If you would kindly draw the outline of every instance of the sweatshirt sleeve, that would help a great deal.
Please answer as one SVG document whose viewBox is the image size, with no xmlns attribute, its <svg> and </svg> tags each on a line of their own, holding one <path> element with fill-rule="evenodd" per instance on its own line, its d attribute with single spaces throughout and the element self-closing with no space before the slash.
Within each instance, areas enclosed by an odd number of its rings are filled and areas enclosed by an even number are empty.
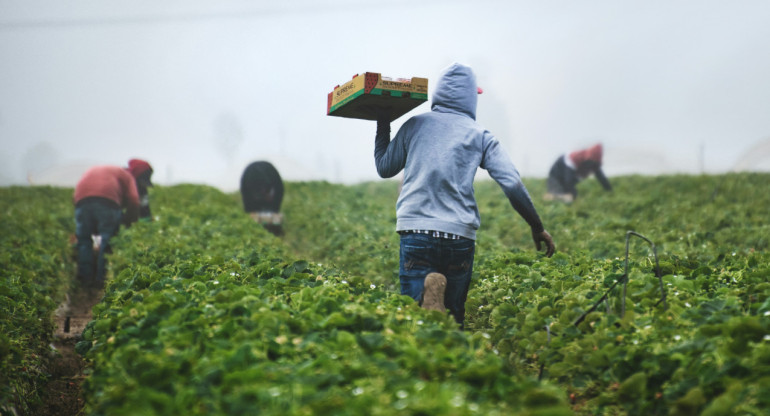
<svg viewBox="0 0 770 416">
<path fill-rule="evenodd" d="M 529 225 L 534 233 L 539 233 L 543 231 L 544 227 L 528 192 L 522 183 L 509 195 L 507 195 L 512 206 Z"/>
<path fill-rule="evenodd" d="M 398 137 L 392 141 L 390 139 L 390 122 L 386 120 L 378 120 L 375 141 L 374 157 L 377 171 L 380 177 L 385 178 L 389 178 L 394 176 L 404 168 L 406 159 L 406 153 L 402 144 L 402 140 Z"/>
<path fill-rule="evenodd" d="M 481 167 L 487 170 L 492 178 L 499 184 L 514 209 L 528 224 L 531 228 L 533 232 L 538 233 L 543 231 L 544 227 L 530 196 L 520 177 L 519 173 L 510 159 L 497 140 L 491 138 L 486 143 Z"/>
<path fill-rule="evenodd" d="M 610 183 L 608 179 L 603 172 L 601 168 L 597 168 L 595 175 L 596 179 L 598 180 L 605 190 L 609 191 L 613 191 Z"/>
</svg>

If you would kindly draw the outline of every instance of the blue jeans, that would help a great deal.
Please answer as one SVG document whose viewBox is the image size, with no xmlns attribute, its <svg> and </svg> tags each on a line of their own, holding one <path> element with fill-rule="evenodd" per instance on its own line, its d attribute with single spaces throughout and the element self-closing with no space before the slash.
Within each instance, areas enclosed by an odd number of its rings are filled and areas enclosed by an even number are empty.
<svg viewBox="0 0 770 416">
<path fill-rule="evenodd" d="M 103 287 L 106 273 L 105 253 L 109 248 L 109 239 L 117 233 L 121 222 L 122 210 L 113 206 L 111 203 L 95 198 L 80 202 L 75 209 L 76 232 L 78 255 L 78 277 L 84 285 Z M 92 235 L 101 235 L 101 245 L 96 260 L 96 269 L 94 274 L 94 255 Z"/>
<path fill-rule="evenodd" d="M 401 294 L 407 295 L 421 303 L 426 274 L 437 272 L 443 274 L 447 279 L 447 285 L 445 295 L 445 306 L 451 313 L 456 321 L 463 327 L 465 311 L 465 304 L 471 279 L 475 249 L 475 241 L 463 238 L 456 240 L 433 237 L 429 235 L 414 233 L 402 235 L 400 241 L 400 261 L 399 270 L 401 289 Z"/>
</svg>

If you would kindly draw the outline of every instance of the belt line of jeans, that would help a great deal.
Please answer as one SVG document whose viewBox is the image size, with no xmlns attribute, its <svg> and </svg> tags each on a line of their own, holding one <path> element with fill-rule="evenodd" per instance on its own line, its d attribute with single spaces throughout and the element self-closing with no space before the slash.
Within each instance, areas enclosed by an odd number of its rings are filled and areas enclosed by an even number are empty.
<svg viewBox="0 0 770 416">
<path fill-rule="evenodd" d="M 402 235 L 407 234 L 422 234 L 429 235 L 434 238 L 440 238 L 454 240 L 458 240 L 464 237 L 454 234 L 440 231 L 432 230 L 403 230 L 397 232 Z"/>
</svg>

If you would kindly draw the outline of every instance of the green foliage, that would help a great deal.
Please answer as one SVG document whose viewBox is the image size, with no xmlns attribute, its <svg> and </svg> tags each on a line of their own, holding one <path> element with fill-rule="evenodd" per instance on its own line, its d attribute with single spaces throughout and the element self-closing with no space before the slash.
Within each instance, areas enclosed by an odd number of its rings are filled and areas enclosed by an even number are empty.
<svg viewBox="0 0 770 416">
<path fill-rule="evenodd" d="M 74 227 L 73 212 L 71 205 L 72 190 L 47 187 L 12 187 L 0 189 L 0 414 L 11 408 L 26 413 L 31 406 L 39 400 L 40 388 L 47 376 L 45 369 L 46 359 L 51 352 L 49 347 L 53 334 L 53 314 L 74 273 L 74 268 L 68 238 Z"/>
<path fill-rule="evenodd" d="M 492 181 L 478 181 L 475 189 L 482 218 L 472 285 L 468 296 L 466 331 L 459 331 L 448 316 L 418 308 L 411 299 L 398 295 L 398 237 L 395 231 L 396 182 L 386 181 L 347 186 L 318 182 L 287 183 L 284 208 L 286 236 L 276 239 L 242 212 L 238 196 L 195 185 L 153 188 L 151 195 L 156 221 L 134 225 L 116 237 L 107 290 L 77 348 L 93 366 L 85 388 L 88 414 L 400 414 L 592 414 L 766 414 L 770 408 L 770 275 L 767 174 L 733 174 L 718 176 L 613 177 L 614 193 L 604 192 L 594 180 L 581 184 L 579 199 L 570 205 L 541 201 L 545 180 L 526 181 L 545 225 L 556 241 L 557 253 L 550 259 L 535 251 L 528 228 Z M 640 239 L 630 240 L 628 285 L 610 286 L 624 278 L 625 236 L 630 229 L 650 238 L 656 245 L 663 285 L 661 290 L 652 249 Z M 47 216 L 37 211 L 29 224 L 51 221 L 62 231 L 72 224 L 70 207 L 48 204 L 57 211 Z M 30 188 L 30 201 L 47 201 L 43 191 Z"/>
<path fill-rule="evenodd" d="M 397 292 L 399 238 L 395 231 L 395 205 L 398 194 L 398 183 L 391 181 L 384 181 L 351 186 L 332 185 L 326 182 L 287 183 L 283 210 L 285 214 L 285 227 L 288 231 L 284 241 L 300 256 L 311 258 L 322 263 L 371 280 L 381 286 Z"/>
<path fill-rule="evenodd" d="M 514 225 L 516 218 L 477 186 L 482 213 L 495 225 L 479 238 L 479 256 L 476 269 L 479 278 L 469 294 L 470 328 L 493 333 L 493 343 L 512 367 L 557 383 L 580 398 L 574 409 L 587 413 L 603 412 L 629 414 L 692 414 L 707 410 L 713 414 L 763 414 L 770 406 L 764 393 L 770 366 L 763 358 L 770 345 L 770 304 L 768 296 L 767 210 L 770 196 L 755 190 L 768 180 L 767 175 L 745 174 L 716 177 L 627 177 L 614 180 L 615 192 L 610 194 L 590 185 L 573 205 L 537 203 L 547 228 L 554 235 L 559 253 L 549 260 L 534 252 L 519 252 L 527 241 L 526 228 Z M 575 320 L 587 311 L 623 274 L 626 230 L 634 230 L 654 240 L 659 255 L 668 309 L 664 310 L 652 252 L 648 246 L 631 240 L 629 280 L 626 301 L 626 316 L 620 317 L 620 286 L 576 327 Z"/>
<path fill-rule="evenodd" d="M 112 277 L 77 350 L 92 362 L 93 371 L 85 386 L 89 415 L 153 414 L 394 414 L 500 414 L 568 411 L 560 391 L 510 372 L 483 333 L 461 333 L 450 316 L 423 310 L 411 300 L 365 275 L 339 270 L 356 262 L 372 263 L 374 246 L 367 246 L 364 257 L 349 249 L 371 228 L 392 234 L 392 223 L 370 228 L 363 225 L 330 232 L 292 212 L 287 212 L 287 235 L 310 236 L 344 234 L 326 247 L 343 262 L 331 266 L 299 259 L 288 253 L 286 246 L 241 212 L 233 197 L 205 187 L 186 186 L 155 189 L 153 208 L 159 218 L 153 222 L 137 224 L 119 234 L 110 260 Z M 351 204 L 347 219 L 363 218 L 360 204 Z M 303 194 L 317 196 L 309 183 Z M 303 184 L 288 187 L 300 194 Z M 337 187 L 342 194 L 351 190 Z"/>
</svg>

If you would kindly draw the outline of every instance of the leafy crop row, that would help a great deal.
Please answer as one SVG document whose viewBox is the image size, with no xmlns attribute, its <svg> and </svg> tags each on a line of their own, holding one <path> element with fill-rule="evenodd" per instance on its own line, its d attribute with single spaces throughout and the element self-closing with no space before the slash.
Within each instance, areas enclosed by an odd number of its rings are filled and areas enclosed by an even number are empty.
<svg viewBox="0 0 770 416">
<path fill-rule="evenodd" d="M 703 412 L 710 414 L 762 414 L 769 408 L 767 383 L 770 379 L 768 306 L 770 196 L 766 191 L 768 174 L 734 174 L 719 176 L 624 177 L 613 180 L 615 193 L 606 193 L 593 181 L 581 185 L 581 198 L 571 205 L 546 203 L 538 197 L 544 193 L 544 181 L 531 180 L 527 183 L 547 227 L 555 239 L 559 253 L 550 260 L 533 251 L 530 234 L 493 182 L 480 182 L 475 185 L 483 221 L 477 246 L 474 282 L 469 297 L 467 323 L 471 331 L 491 333 L 494 347 L 517 372 L 558 383 L 574 402 L 573 410 L 579 413 L 684 414 Z M 334 230 L 367 230 L 370 257 L 398 258 L 397 240 L 393 240 L 395 185 L 381 183 L 328 191 L 339 201 L 358 194 L 358 204 L 370 207 L 360 214 L 343 211 L 334 215 Z M 619 286 L 579 327 L 573 324 L 624 274 L 625 234 L 631 229 L 650 237 L 657 246 L 668 309 L 658 303 L 661 295 L 651 248 L 639 240 L 631 240 L 630 267 L 625 316 L 620 316 L 622 291 Z M 346 270 L 349 266 L 366 268 L 369 274 L 394 280 L 395 266 L 346 256 L 345 250 L 332 247 L 324 256 Z M 326 214 L 312 204 L 299 206 L 290 201 L 288 217 L 304 224 Z M 326 237 L 321 233 L 311 233 L 307 246 L 323 245 Z M 377 222 L 355 222 L 365 215 Z"/>
<path fill-rule="evenodd" d="M 559 384 L 577 397 L 575 409 L 589 413 L 621 410 L 629 414 L 764 414 L 770 406 L 768 383 L 770 379 L 770 300 L 767 210 L 770 199 L 765 191 L 768 175 L 745 174 L 719 176 L 646 178 L 632 177 L 618 179 L 615 194 L 606 194 L 589 186 L 589 195 L 571 206 L 548 206 L 543 213 L 564 252 L 545 262 L 529 253 L 499 253 L 485 260 L 473 296 L 476 329 L 490 330 L 499 350 L 506 353 L 511 364 Z M 657 302 L 661 296 L 650 249 L 645 244 L 632 244 L 626 316 L 620 316 L 621 290 L 609 293 L 609 300 L 577 326 L 573 323 L 618 280 L 623 279 L 623 233 L 628 229 L 641 232 L 656 241 L 668 309 Z M 575 220 L 563 218 L 567 211 Z"/>
<path fill-rule="evenodd" d="M 398 256 L 399 238 L 395 231 L 395 203 L 398 193 L 397 183 L 388 181 L 361 184 L 353 187 L 340 186 L 324 182 L 287 183 L 284 210 L 287 214 L 286 226 L 292 230 L 283 240 L 298 256 L 337 265 L 348 273 L 371 279 L 380 286 L 394 291 L 398 291 Z"/>
<path fill-rule="evenodd" d="M 71 204 L 71 190 L 46 187 L 29 188 L 21 187 L 0 188 L 0 413 L 15 411 L 26 412 L 40 399 L 41 388 L 47 377 L 46 362 L 51 352 L 50 345 L 53 335 L 53 314 L 69 285 L 74 272 L 74 264 L 70 256 L 68 237 L 74 226 Z"/>
<path fill-rule="evenodd" d="M 481 181 L 475 185 L 482 220 L 465 332 L 459 331 L 448 317 L 418 308 L 410 299 L 397 295 L 398 236 L 394 233 L 397 183 L 388 181 L 347 186 L 318 182 L 287 183 L 284 207 L 286 235 L 279 240 L 243 215 L 238 196 L 195 185 L 154 188 L 151 196 L 157 220 L 121 232 L 110 260 L 111 281 L 79 348 L 93 365 L 85 390 L 89 414 L 364 414 L 709 414 L 767 414 L 770 403 L 770 284 L 767 173 L 712 176 L 614 177 L 614 193 L 605 193 L 593 180 L 581 185 L 581 197 L 570 205 L 543 202 L 544 180 L 526 181 L 545 224 L 557 243 L 557 254 L 549 259 L 534 250 L 528 230 L 493 182 Z M 654 241 L 658 259 L 642 240 L 631 240 L 626 277 L 625 236 L 630 229 Z M 53 205 L 55 219 L 71 215 L 65 207 Z M 655 264 L 659 263 L 664 288 L 662 294 Z M 626 298 L 621 285 L 627 276 Z"/>
<path fill-rule="evenodd" d="M 159 188 L 154 195 L 159 221 L 139 224 L 122 233 L 111 260 L 114 274 L 102 303 L 94 308 L 95 318 L 87 327 L 77 348 L 93 362 L 93 371 L 86 384 L 88 413 L 96 415 L 147 414 L 376 414 L 532 414 L 544 410 L 568 412 L 566 401 L 556 389 L 512 372 L 490 346 L 488 334 L 459 332 L 452 318 L 418 308 L 412 300 L 380 287 L 365 277 L 289 257 L 279 241 L 243 214 L 233 198 L 206 187 Z"/>
</svg>

